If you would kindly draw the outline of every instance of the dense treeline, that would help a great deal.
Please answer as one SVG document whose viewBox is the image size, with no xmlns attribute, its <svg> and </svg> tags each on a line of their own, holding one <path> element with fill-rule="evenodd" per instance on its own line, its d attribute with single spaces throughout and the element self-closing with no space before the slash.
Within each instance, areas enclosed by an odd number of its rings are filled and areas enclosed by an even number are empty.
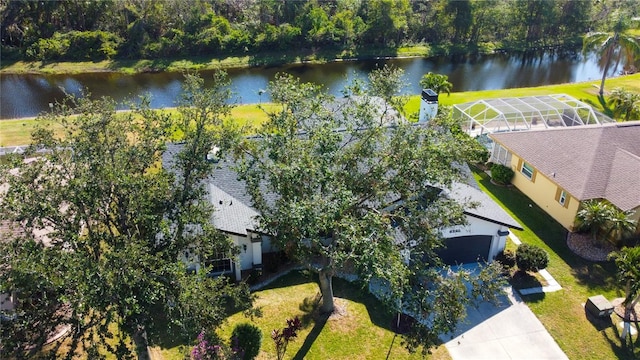
<svg viewBox="0 0 640 360">
<path fill-rule="evenodd" d="M 454 0 L 183 0 L 30 1 L 0 0 L 2 59 L 51 60 L 96 60 L 116 58 L 148 58 L 198 56 L 218 56 L 298 49 L 309 52 L 324 49 L 356 52 L 364 47 L 391 48 L 409 44 L 427 44 L 454 51 L 472 51 L 479 49 L 521 50 L 555 46 L 570 46 L 579 44 L 585 32 L 605 27 L 612 13 L 621 8 L 640 14 L 638 1 L 604 1 Z"/>
</svg>

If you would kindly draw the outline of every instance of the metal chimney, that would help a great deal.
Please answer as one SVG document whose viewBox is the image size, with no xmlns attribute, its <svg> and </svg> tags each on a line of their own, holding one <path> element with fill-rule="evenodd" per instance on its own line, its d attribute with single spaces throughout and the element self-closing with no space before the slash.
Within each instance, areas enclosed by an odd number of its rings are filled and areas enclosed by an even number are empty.
<svg viewBox="0 0 640 360">
<path fill-rule="evenodd" d="M 425 123 L 429 120 L 433 118 L 437 115 L 438 107 L 438 94 L 431 89 L 423 89 L 421 95 L 421 99 L 419 117 L 419 123 Z"/>
</svg>

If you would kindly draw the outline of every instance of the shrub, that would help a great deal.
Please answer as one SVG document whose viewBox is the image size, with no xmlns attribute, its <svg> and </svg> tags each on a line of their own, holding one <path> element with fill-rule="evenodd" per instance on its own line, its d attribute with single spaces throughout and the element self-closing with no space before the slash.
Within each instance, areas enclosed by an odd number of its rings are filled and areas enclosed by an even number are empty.
<svg viewBox="0 0 640 360">
<path fill-rule="evenodd" d="M 516 254 L 516 263 L 519 269 L 524 272 L 531 271 L 537 271 L 546 268 L 548 264 L 549 260 L 549 256 L 547 252 L 543 249 L 539 247 L 534 245 L 523 244 L 518 247 Z"/>
<path fill-rule="evenodd" d="M 259 354 L 262 338 L 262 332 L 257 326 L 247 323 L 241 323 L 236 326 L 233 331 L 231 337 L 231 342 L 243 352 L 242 360 L 247 360 L 254 359 Z"/>
<path fill-rule="evenodd" d="M 515 173 L 512 169 L 501 164 L 493 164 L 491 167 L 491 178 L 496 182 L 500 184 L 509 184 Z"/>
<path fill-rule="evenodd" d="M 515 253 L 511 250 L 509 250 L 505 249 L 504 251 L 500 253 L 496 256 L 495 260 L 501 264 L 505 270 L 508 270 L 514 266 L 515 266 L 516 262 L 516 257 Z"/>
</svg>

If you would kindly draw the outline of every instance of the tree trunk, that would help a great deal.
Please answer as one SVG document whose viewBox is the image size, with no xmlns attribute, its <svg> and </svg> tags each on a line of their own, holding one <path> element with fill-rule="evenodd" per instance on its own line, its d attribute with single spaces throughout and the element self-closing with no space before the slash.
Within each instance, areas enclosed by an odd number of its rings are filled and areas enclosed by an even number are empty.
<svg viewBox="0 0 640 360">
<path fill-rule="evenodd" d="M 614 48 L 617 41 L 618 34 L 617 33 L 613 36 L 615 37 L 614 44 L 611 44 L 607 50 L 606 51 L 606 60 L 603 72 L 603 74 L 600 87 L 599 92 L 600 97 L 604 97 L 603 96 L 605 81 L 608 69 L 610 65 L 611 59 L 613 55 Z"/>
<path fill-rule="evenodd" d="M 324 270 L 320 270 L 318 274 L 319 276 L 321 295 L 322 293 L 322 303 L 320 308 L 320 312 L 324 314 L 327 313 L 332 313 L 334 310 L 334 301 L 332 285 L 332 279 L 333 275 L 330 271 Z"/>
</svg>

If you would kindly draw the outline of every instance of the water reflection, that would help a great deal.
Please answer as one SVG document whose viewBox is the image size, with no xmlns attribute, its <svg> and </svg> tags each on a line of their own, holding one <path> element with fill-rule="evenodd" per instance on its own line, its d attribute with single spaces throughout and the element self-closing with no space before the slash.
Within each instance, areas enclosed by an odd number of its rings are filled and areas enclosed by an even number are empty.
<svg viewBox="0 0 640 360">
<path fill-rule="evenodd" d="M 305 82 L 313 82 L 325 86 L 331 94 L 339 96 L 346 84 L 356 78 L 366 80 L 369 71 L 387 64 L 405 69 L 406 93 L 416 94 L 420 93 L 419 79 L 428 72 L 447 74 L 455 91 L 466 91 L 523 87 L 595 80 L 601 78 L 601 69 L 595 56 L 590 56 L 585 59 L 577 52 L 547 52 L 538 54 L 515 55 L 497 54 L 488 56 L 450 57 L 339 62 L 320 65 L 300 64 L 264 68 L 235 69 L 229 71 L 235 96 L 233 102 L 254 103 L 270 101 L 268 94 L 263 92 L 278 72 L 286 72 L 298 77 Z M 184 76 L 178 73 L 161 73 L 128 75 L 109 73 L 67 75 L 3 75 L 0 79 L 0 119 L 34 116 L 43 111 L 48 111 L 50 103 L 62 100 L 65 92 L 79 96 L 88 91 L 94 99 L 109 95 L 125 109 L 125 102 L 137 100 L 141 95 L 149 94 L 153 108 L 175 106 Z M 210 86 L 212 79 L 211 72 L 204 72 L 205 86 Z M 610 75 L 619 73 L 621 66 L 610 70 Z"/>
</svg>

